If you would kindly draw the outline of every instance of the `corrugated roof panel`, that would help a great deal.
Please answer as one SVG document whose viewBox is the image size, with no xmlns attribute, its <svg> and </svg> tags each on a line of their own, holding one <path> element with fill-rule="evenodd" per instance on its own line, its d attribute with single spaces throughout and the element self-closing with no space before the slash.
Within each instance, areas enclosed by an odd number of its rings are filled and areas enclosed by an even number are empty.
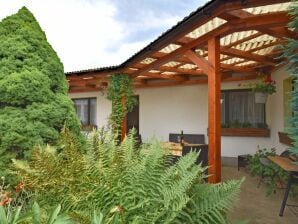
<svg viewBox="0 0 298 224">
<path fill-rule="evenodd" d="M 260 36 L 247 41 L 232 47 L 238 49 L 238 50 L 249 51 L 257 47 L 260 47 L 266 44 L 268 44 L 277 40 L 276 38 L 266 34 Z"/>
<path fill-rule="evenodd" d="M 203 55 L 207 54 L 207 51 L 199 48 L 197 49 L 195 49 L 195 51 L 197 54 L 202 56 Z"/>
<path fill-rule="evenodd" d="M 192 69 L 197 68 L 197 66 L 193 64 L 185 64 L 181 66 L 178 68 L 187 69 Z"/>
<path fill-rule="evenodd" d="M 248 66 L 246 65 L 258 64 L 254 61 L 245 61 L 245 62 L 238 64 L 237 63 L 237 67 Z"/>
<path fill-rule="evenodd" d="M 228 56 L 224 54 L 220 54 L 220 59 L 223 59 L 228 57 Z"/>
<path fill-rule="evenodd" d="M 132 67 L 128 69 L 132 70 L 136 71 L 139 70 L 138 68 L 134 68 Z"/>
<path fill-rule="evenodd" d="M 263 49 L 258 50 L 254 52 L 255 54 L 264 55 L 271 53 L 276 47 L 277 46 L 270 46 L 272 47 L 268 47 Z"/>
<path fill-rule="evenodd" d="M 245 61 L 244 59 L 236 57 L 233 57 L 233 58 L 223 61 L 220 63 L 229 64 L 233 64 L 238 62 Z"/>
<path fill-rule="evenodd" d="M 169 45 L 159 51 L 159 52 L 166 53 L 170 53 L 181 47 L 181 45 L 175 44 L 169 44 Z"/>
<path fill-rule="evenodd" d="M 180 64 L 182 64 L 180 62 L 172 61 L 169 62 L 163 65 L 164 66 L 171 67 L 175 67 Z"/>
<path fill-rule="evenodd" d="M 170 72 L 166 71 L 168 72 L 164 72 L 161 74 L 168 75 L 176 75 L 178 73 L 176 72 Z"/>
<path fill-rule="evenodd" d="M 251 8 L 249 8 L 243 9 L 248 12 L 256 15 L 259 14 L 263 14 L 273 12 L 286 11 L 292 3 L 288 2 L 286 3 L 282 3 L 269 5 L 257 7 Z"/>
<path fill-rule="evenodd" d="M 186 35 L 186 37 L 192 38 L 195 39 L 211 31 L 225 23 L 227 21 L 220 18 L 216 17 L 202 25 Z"/>
<path fill-rule="evenodd" d="M 224 37 L 220 39 L 221 46 L 224 46 L 232 44 L 232 43 L 245 38 L 257 33 L 259 31 L 253 30 L 249 30 L 251 31 L 247 31 L 235 32 Z"/>
<path fill-rule="evenodd" d="M 144 60 L 139 63 L 145 64 L 149 64 L 155 61 L 157 59 L 151 58 L 145 58 Z"/>
<path fill-rule="evenodd" d="M 160 71 L 158 70 L 150 70 L 149 73 L 160 73 Z"/>
</svg>

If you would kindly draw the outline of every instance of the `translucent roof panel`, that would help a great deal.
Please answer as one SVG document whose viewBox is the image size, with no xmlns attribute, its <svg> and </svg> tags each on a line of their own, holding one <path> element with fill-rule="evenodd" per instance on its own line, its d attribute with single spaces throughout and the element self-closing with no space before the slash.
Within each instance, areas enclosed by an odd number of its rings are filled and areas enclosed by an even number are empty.
<svg viewBox="0 0 298 224">
<path fill-rule="evenodd" d="M 244 42 L 232 47 L 238 49 L 238 50 L 249 51 L 255 48 L 263 46 L 276 41 L 277 40 L 276 38 L 266 34 L 260 36 Z"/>
<path fill-rule="evenodd" d="M 235 32 L 226 36 L 222 38 L 221 38 L 220 42 L 221 46 L 226 46 L 231 44 L 235 42 L 248 37 L 257 33 L 259 32 L 255 30 L 249 30 L 251 31 L 247 31 Z"/>
<path fill-rule="evenodd" d="M 250 65 L 254 64 L 258 64 L 254 61 L 245 61 L 245 62 L 237 64 L 238 67 Z"/>
<path fill-rule="evenodd" d="M 161 74 L 168 75 L 176 75 L 178 73 L 176 72 L 170 72 L 166 71 L 168 72 L 164 72 Z"/>
<path fill-rule="evenodd" d="M 180 62 L 172 61 L 171 61 L 167 63 L 162 66 L 173 67 L 175 67 L 179 65 L 180 64 L 182 64 Z"/>
<path fill-rule="evenodd" d="M 160 71 L 158 70 L 151 70 L 148 72 L 153 73 L 160 73 Z"/>
<path fill-rule="evenodd" d="M 155 61 L 157 59 L 151 58 L 145 58 L 144 60 L 139 63 L 145 64 L 149 64 Z"/>
<path fill-rule="evenodd" d="M 282 3 L 269 5 L 257 7 L 252 8 L 248 8 L 244 9 L 246 11 L 253 14 L 263 14 L 273 12 L 286 11 L 289 7 L 289 6 L 294 3 L 286 2 L 288 3 Z"/>
<path fill-rule="evenodd" d="M 195 39 L 211 31 L 225 23 L 226 23 L 226 20 L 221 19 L 217 17 L 216 17 L 202 25 L 186 35 L 186 37 L 192 38 Z"/>
<path fill-rule="evenodd" d="M 235 57 L 232 58 L 224 61 L 222 61 L 222 63 L 230 65 L 231 64 L 233 64 L 239 62 L 244 62 L 245 60 L 241 58 Z"/>
<path fill-rule="evenodd" d="M 184 64 L 184 65 L 179 67 L 179 68 L 186 69 L 192 69 L 197 68 L 197 66 L 193 64 Z"/>
<path fill-rule="evenodd" d="M 278 46 L 273 46 L 265 48 L 264 48 L 253 52 L 253 53 L 261 55 L 265 55 L 270 53 L 274 51 L 277 47 Z"/>
<path fill-rule="evenodd" d="M 176 50 L 177 49 L 181 47 L 181 45 L 175 44 L 170 44 L 158 52 L 167 53 L 171 53 L 171 52 Z"/>
</svg>

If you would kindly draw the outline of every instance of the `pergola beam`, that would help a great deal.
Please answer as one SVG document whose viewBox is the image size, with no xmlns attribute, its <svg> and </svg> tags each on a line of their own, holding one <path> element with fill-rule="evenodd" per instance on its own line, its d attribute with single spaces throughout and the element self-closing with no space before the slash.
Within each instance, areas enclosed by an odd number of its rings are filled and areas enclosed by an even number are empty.
<svg viewBox="0 0 298 224">
<path fill-rule="evenodd" d="M 207 74 L 208 74 L 210 64 L 209 63 L 205 58 L 198 55 L 192 50 L 189 50 L 185 52 L 184 55 L 195 64 Z"/>
<path fill-rule="evenodd" d="M 270 58 L 256 54 L 240 50 L 239 50 L 235 48 L 227 48 L 223 47 L 219 50 L 223 53 L 227 55 L 234 56 L 236 57 L 250 60 L 265 63 L 263 64 L 273 65 L 273 67 L 276 63 L 275 61 Z"/>
</svg>

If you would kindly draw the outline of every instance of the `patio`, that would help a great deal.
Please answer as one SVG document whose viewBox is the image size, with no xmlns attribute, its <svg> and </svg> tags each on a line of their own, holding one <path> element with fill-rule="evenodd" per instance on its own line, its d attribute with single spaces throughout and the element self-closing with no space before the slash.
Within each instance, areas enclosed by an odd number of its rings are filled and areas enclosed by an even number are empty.
<svg viewBox="0 0 298 224">
<path fill-rule="evenodd" d="M 279 216 L 279 211 L 284 192 L 284 190 L 278 190 L 276 194 L 271 195 L 267 197 L 266 194 L 266 187 L 263 183 L 258 189 L 257 186 L 260 177 L 252 177 L 248 170 L 242 168 L 238 172 L 236 167 L 224 166 L 222 169 L 222 174 L 223 180 L 239 179 L 244 176 L 246 178 L 244 182 L 241 187 L 241 191 L 239 201 L 235 205 L 233 211 L 229 213 L 229 219 L 232 223 L 238 220 L 247 220 L 251 223 L 256 224 L 281 224 L 279 223 L 289 224 L 296 223 L 298 216 L 298 208 L 286 207 L 283 218 Z M 292 197 L 289 197 L 288 203 L 291 204 L 298 203 L 298 198 L 293 199 Z"/>
</svg>

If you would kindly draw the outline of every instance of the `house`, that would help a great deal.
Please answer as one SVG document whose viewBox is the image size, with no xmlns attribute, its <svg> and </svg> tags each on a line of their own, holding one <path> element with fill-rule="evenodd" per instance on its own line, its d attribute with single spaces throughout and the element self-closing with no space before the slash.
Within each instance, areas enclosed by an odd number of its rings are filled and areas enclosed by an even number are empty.
<svg viewBox="0 0 298 224">
<path fill-rule="evenodd" d="M 80 118 L 84 125 L 95 125 L 99 127 L 105 125 L 113 105 L 105 97 L 105 91 L 109 77 L 113 74 L 120 73 L 125 73 L 134 78 L 135 92 L 139 100 L 139 104 L 132 113 L 128 115 L 128 127 L 132 126 L 137 127 L 144 141 L 154 136 L 162 140 L 168 140 L 169 133 L 178 133 L 182 130 L 186 133 L 204 134 L 208 138 L 209 150 L 209 173 L 214 174 L 209 180 L 217 183 L 221 178 L 221 157 L 224 164 L 242 154 L 255 153 L 258 146 L 267 148 L 274 147 L 280 152 L 290 146 L 279 141 L 278 133 L 284 131 L 287 124 L 285 116 L 291 114 L 287 104 L 288 98 L 288 93 L 291 89 L 291 82 L 286 66 L 280 65 L 283 61 L 279 45 L 285 43 L 286 38 L 297 38 L 297 32 L 286 28 L 290 18 L 286 11 L 291 3 L 287 0 L 212 0 L 192 13 L 123 63 L 117 66 L 70 72 L 66 74 L 70 86 L 69 95 L 74 101 Z M 277 92 L 269 97 L 266 104 L 255 104 L 253 93 L 246 87 L 239 86 L 239 83 L 249 83 L 255 81 L 259 73 L 269 74 L 277 83 Z M 221 123 L 235 127 L 241 123 L 255 128 L 221 128 Z"/>
</svg>

